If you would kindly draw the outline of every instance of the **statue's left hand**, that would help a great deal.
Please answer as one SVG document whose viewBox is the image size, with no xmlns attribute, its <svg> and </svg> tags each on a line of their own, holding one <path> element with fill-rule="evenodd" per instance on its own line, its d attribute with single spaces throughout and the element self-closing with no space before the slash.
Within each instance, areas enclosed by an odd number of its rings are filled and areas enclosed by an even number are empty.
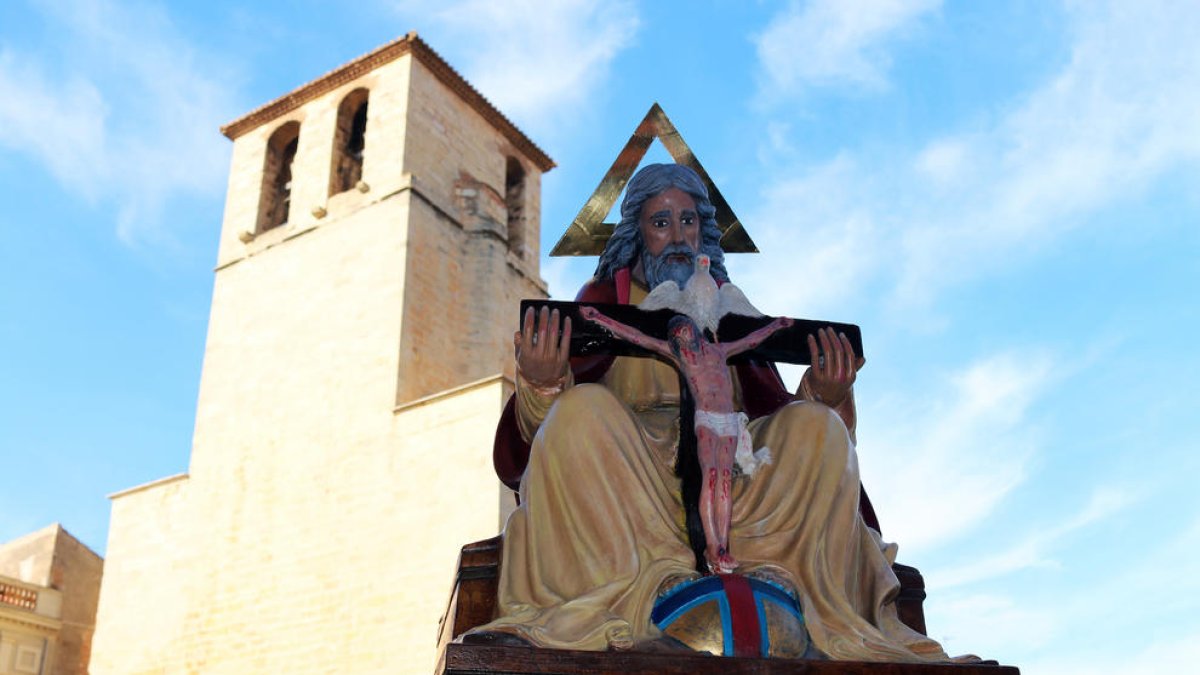
<svg viewBox="0 0 1200 675">
<path fill-rule="evenodd" d="M 812 364 L 806 374 L 809 387 L 817 400 L 831 407 L 836 407 L 845 401 L 856 378 L 856 373 L 865 363 L 865 359 L 857 356 L 848 338 L 843 334 L 836 333 L 831 327 L 819 329 L 816 337 L 810 334 L 807 339 Z M 818 340 L 820 347 L 818 352 Z"/>
</svg>

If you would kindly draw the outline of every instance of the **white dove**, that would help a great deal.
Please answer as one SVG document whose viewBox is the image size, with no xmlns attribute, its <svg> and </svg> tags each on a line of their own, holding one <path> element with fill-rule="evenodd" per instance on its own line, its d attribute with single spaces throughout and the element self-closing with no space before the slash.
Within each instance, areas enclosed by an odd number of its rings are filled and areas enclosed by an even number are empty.
<svg viewBox="0 0 1200 675">
<path fill-rule="evenodd" d="M 719 287 L 710 273 L 710 256 L 700 254 L 695 257 L 695 270 L 682 290 L 674 280 L 668 280 L 661 283 L 638 305 L 639 309 L 650 311 L 661 309 L 670 309 L 688 316 L 702 329 L 709 329 L 715 338 L 720 320 L 726 313 L 754 317 L 764 316 L 748 300 L 742 291 L 731 283 L 726 283 Z"/>
</svg>

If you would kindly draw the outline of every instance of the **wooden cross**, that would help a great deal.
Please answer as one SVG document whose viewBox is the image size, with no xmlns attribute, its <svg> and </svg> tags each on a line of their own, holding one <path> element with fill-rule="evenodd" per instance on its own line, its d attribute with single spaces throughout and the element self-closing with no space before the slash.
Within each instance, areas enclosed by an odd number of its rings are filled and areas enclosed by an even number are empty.
<svg viewBox="0 0 1200 675">
<path fill-rule="evenodd" d="M 537 310 L 543 307 L 559 311 L 561 317 L 571 317 L 572 323 L 571 356 L 607 355 L 622 356 L 654 356 L 651 352 L 613 337 L 607 330 L 579 316 L 579 307 L 592 306 L 605 315 L 654 337 L 665 340 L 667 324 L 676 313 L 670 310 L 643 311 L 632 305 L 532 300 L 522 300 L 520 317 L 523 317 L 527 308 L 534 308 L 535 321 L 540 318 Z M 806 340 L 809 335 L 816 336 L 819 328 L 829 327 L 846 335 L 858 356 L 864 356 L 860 327 L 854 324 L 798 319 L 793 325 L 779 330 L 758 347 L 733 357 L 729 360 L 730 365 L 751 361 L 767 361 L 811 365 L 810 354 Z M 769 323 L 773 317 L 747 317 L 727 314 L 720 322 L 717 338 L 722 342 L 734 341 Z"/>
</svg>

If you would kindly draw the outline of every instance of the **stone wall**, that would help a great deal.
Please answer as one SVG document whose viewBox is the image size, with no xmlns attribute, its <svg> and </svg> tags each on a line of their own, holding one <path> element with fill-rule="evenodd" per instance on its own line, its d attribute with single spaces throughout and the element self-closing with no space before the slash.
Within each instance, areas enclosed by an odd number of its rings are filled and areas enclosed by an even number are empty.
<svg viewBox="0 0 1200 675">
<path fill-rule="evenodd" d="M 472 381 L 498 371 L 496 360 L 501 355 L 505 375 L 512 378 L 512 337 L 522 297 L 547 297 L 546 289 L 537 275 L 538 251 L 539 214 L 540 173 L 511 143 L 418 62 L 414 64 L 404 160 L 416 193 L 409 233 L 409 268 L 405 307 L 418 307 L 431 303 L 445 310 L 436 315 L 406 311 L 406 315 L 419 319 L 407 321 L 401 344 L 403 357 L 398 392 L 399 403 L 438 392 L 455 382 Z M 531 231 L 523 256 L 508 250 L 505 190 L 507 158 L 516 157 L 526 167 L 525 226 Z M 450 343 L 461 346 L 435 370 L 419 357 Z"/>
<path fill-rule="evenodd" d="M 0 546 L 0 581 L 9 596 L 16 588 L 35 598 L 32 608 L 10 603 L 0 603 L 0 673 L 37 673 L 41 675 L 80 675 L 87 672 L 97 608 L 97 601 L 104 565 L 102 559 L 59 525 L 55 524 Z M 29 671 L 30 663 L 35 660 L 36 668 Z"/>
<path fill-rule="evenodd" d="M 110 519 L 105 576 L 101 590 L 90 673 L 150 673 L 167 664 L 168 649 L 182 641 L 193 586 L 191 574 L 201 562 L 199 542 L 191 533 L 195 528 L 195 511 L 190 508 L 191 485 L 186 475 L 179 475 L 112 495 L 113 506 Z"/>
<path fill-rule="evenodd" d="M 412 57 L 404 55 L 235 139 L 189 474 L 115 495 L 92 673 L 429 672 L 434 666 L 438 621 L 448 601 L 460 546 L 495 534 L 512 503 L 492 473 L 491 438 L 513 373 L 511 338 L 520 297 L 546 297 L 535 257 L 514 254 L 491 222 L 505 223 L 504 203 L 464 201 L 462 175 L 478 189 L 504 194 L 505 161 L 517 151 L 472 108 Z M 255 233 L 266 141 L 279 125 L 293 120 L 301 123 L 288 224 Z M 365 188 L 328 196 L 338 105 L 347 93 L 364 86 L 370 90 L 363 172 Z M 527 164 L 526 221 L 536 243 L 538 170 Z"/>
</svg>

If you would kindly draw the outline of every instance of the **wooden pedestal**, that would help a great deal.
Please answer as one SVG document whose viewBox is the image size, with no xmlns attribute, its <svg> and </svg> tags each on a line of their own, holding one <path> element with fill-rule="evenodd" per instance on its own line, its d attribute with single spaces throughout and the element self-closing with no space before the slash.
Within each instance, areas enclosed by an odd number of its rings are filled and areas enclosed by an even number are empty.
<svg viewBox="0 0 1200 675">
<path fill-rule="evenodd" d="M 1019 675 L 1018 669 L 1009 666 L 952 664 L 914 664 L 720 657 L 704 654 L 658 654 L 627 652 L 593 652 L 514 647 L 450 644 L 444 652 L 436 672 L 445 675 L 458 675 L 492 673 L 521 674 L 580 674 L 619 673 L 623 675 L 920 675 Z"/>
</svg>

